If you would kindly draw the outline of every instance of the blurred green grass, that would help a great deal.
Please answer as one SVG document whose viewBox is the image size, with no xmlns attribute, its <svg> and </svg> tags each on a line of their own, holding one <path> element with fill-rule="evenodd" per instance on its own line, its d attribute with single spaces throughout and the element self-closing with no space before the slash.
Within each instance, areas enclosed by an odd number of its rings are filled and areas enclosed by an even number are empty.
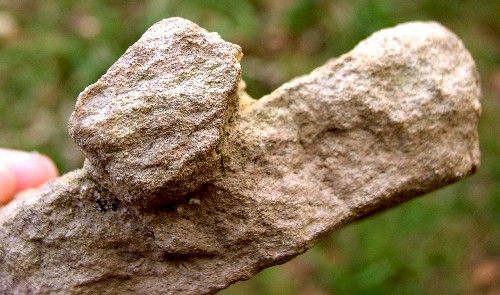
<svg viewBox="0 0 500 295">
<path fill-rule="evenodd" d="M 388 0 L 285 0 L 265 1 L 259 0 L 139 1 L 0 0 L 0 146 L 42 151 L 53 157 L 63 172 L 78 168 L 84 159 L 67 134 L 66 123 L 78 93 L 94 81 L 154 22 L 169 16 L 183 16 L 212 31 L 217 31 L 224 39 L 241 45 L 245 55 L 242 62 L 244 78 L 251 96 L 260 97 L 291 78 L 308 72 L 328 59 L 348 51 L 358 42 L 376 30 L 410 20 L 436 20 L 447 26 L 461 38 L 476 60 L 483 82 L 483 113 L 480 124 L 482 165 L 476 176 L 386 212 L 355 223 L 333 234 L 305 254 L 283 265 L 266 270 L 247 282 L 238 283 L 221 293 L 227 294 L 500 294 L 500 0 L 463 1 L 455 0 L 392 1 Z"/>
</svg>

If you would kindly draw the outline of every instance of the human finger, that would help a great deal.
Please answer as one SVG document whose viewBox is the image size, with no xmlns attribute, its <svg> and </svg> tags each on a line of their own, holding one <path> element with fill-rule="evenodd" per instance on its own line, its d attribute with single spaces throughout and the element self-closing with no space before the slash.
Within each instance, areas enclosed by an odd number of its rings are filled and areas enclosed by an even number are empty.
<svg viewBox="0 0 500 295">
<path fill-rule="evenodd" d="M 13 174 L 15 179 L 15 194 L 28 188 L 32 188 L 37 187 L 48 181 L 57 177 L 58 173 L 56 166 L 48 157 L 35 152 L 26 152 L 8 149 L 0 149 L 0 164 L 3 164 L 7 170 Z"/>
<path fill-rule="evenodd" d="M 8 202 L 12 199 L 14 195 L 16 190 L 16 186 L 15 177 L 13 173 L 9 170 L 8 170 L 6 166 L 0 163 L 0 206 L 7 203 Z"/>
</svg>

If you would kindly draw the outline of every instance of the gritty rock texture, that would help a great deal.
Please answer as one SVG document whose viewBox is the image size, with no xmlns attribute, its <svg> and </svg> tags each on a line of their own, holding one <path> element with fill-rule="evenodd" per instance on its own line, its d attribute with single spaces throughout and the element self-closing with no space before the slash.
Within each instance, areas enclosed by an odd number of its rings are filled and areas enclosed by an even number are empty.
<svg viewBox="0 0 500 295">
<path fill-rule="evenodd" d="M 179 18 L 170 18 L 153 25 L 96 83 L 88 87 L 79 95 L 75 110 L 70 119 L 70 134 L 81 147 L 88 160 L 88 167 L 94 178 L 125 202 L 148 206 L 177 201 L 186 194 L 222 176 L 221 154 L 220 147 L 224 140 L 224 127 L 236 108 L 238 83 L 240 79 L 240 69 L 239 60 L 242 54 L 239 46 L 224 41 L 215 33 L 209 33 L 192 22 Z"/>
<path fill-rule="evenodd" d="M 287 83 L 257 102 L 245 95 L 241 84 L 238 92 L 242 99 L 238 111 L 221 128 L 226 132 L 219 147 L 223 174 L 184 195 L 184 200 L 174 204 L 144 207 L 139 201 L 141 194 L 126 198 L 96 171 L 100 159 L 49 184 L 37 192 L 17 200 L 0 210 L 0 294 L 211 294 L 239 280 L 247 279 L 264 268 L 284 262 L 305 251 L 325 235 L 349 222 L 456 181 L 474 172 L 479 164 L 478 138 L 476 129 L 480 111 L 478 77 L 473 60 L 457 37 L 439 24 L 415 22 L 380 31 L 361 43 L 350 52 L 304 76 Z M 73 127 L 73 135 L 85 150 L 87 137 Z M 186 136 L 185 146 L 196 146 L 198 138 Z M 112 154 L 115 149 L 93 143 L 98 150 Z M 81 96 L 76 110 L 85 110 Z M 162 151 L 143 151 L 138 147 L 138 155 Z M 145 127 L 144 137 L 153 138 Z M 131 174 L 143 172 L 132 169 Z"/>
</svg>

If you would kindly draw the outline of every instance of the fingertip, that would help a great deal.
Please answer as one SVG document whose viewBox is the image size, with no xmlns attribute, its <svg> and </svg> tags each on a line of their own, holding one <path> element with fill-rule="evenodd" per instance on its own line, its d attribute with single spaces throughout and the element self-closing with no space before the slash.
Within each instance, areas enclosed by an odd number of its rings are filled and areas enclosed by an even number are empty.
<svg viewBox="0 0 500 295">
<path fill-rule="evenodd" d="M 16 184 L 15 175 L 9 170 L 8 170 L 6 166 L 1 163 L 0 164 L 0 205 L 3 205 L 9 202 L 14 196 L 16 189 Z"/>
<path fill-rule="evenodd" d="M 51 180 L 57 177 L 59 173 L 57 168 L 54 162 L 46 156 L 41 154 L 38 154 L 39 160 L 44 171 L 46 172 L 43 172 L 46 178 L 44 182 Z"/>
<path fill-rule="evenodd" d="M 19 192 L 29 188 L 35 188 L 57 177 L 58 173 L 55 164 L 47 157 L 38 153 L 31 153 L 12 150 L 0 149 L 0 163 L 3 163 L 7 169 L 14 175 L 16 184 L 16 192 Z"/>
</svg>

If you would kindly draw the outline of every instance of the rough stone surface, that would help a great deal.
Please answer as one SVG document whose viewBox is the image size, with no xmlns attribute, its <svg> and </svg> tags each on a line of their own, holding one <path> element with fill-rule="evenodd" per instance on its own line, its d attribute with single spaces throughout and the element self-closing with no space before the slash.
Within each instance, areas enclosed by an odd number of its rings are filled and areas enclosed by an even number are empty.
<svg viewBox="0 0 500 295">
<path fill-rule="evenodd" d="M 474 172 L 479 164 L 477 125 L 480 110 L 478 77 L 473 60 L 457 37 L 439 24 L 415 22 L 377 32 L 350 52 L 304 76 L 287 83 L 259 101 L 253 101 L 240 89 L 239 109 L 223 128 L 226 133 L 221 145 L 222 175 L 186 195 L 183 202 L 155 207 L 141 207 L 123 202 L 119 191 L 91 175 L 97 162 L 66 175 L 40 189 L 36 194 L 27 195 L 0 209 L 0 294 L 211 294 L 239 280 L 247 279 L 264 268 L 284 262 L 305 251 L 325 235 L 349 222 L 456 181 Z M 112 153 L 114 149 L 105 144 L 100 148 L 94 142 L 100 153 Z M 72 130 L 75 138 L 86 138 Z M 188 138 L 185 145 L 197 144 Z M 130 173 L 142 173 L 131 168 Z"/>
<path fill-rule="evenodd" d="M 239 60 L 242 54 L 239 46 L 224 41 L 215 33 L 209 33 L 192 22 L 179 18 L 170 18 L 153 25 L 96 83 L 86 88 L 80 95 L 70 121 L 70 134 L 81 147 L 89 161 L 87 166 L 92 173 L 94 178 L 125 202 L 148 206 L 177 201 L 186 194 L 222 176 L 221 154 L 220 147 L 224 139 L 224 127 L 236 108 L 238 83 L 240 79 L 240 69 Z"/>
</svg>

